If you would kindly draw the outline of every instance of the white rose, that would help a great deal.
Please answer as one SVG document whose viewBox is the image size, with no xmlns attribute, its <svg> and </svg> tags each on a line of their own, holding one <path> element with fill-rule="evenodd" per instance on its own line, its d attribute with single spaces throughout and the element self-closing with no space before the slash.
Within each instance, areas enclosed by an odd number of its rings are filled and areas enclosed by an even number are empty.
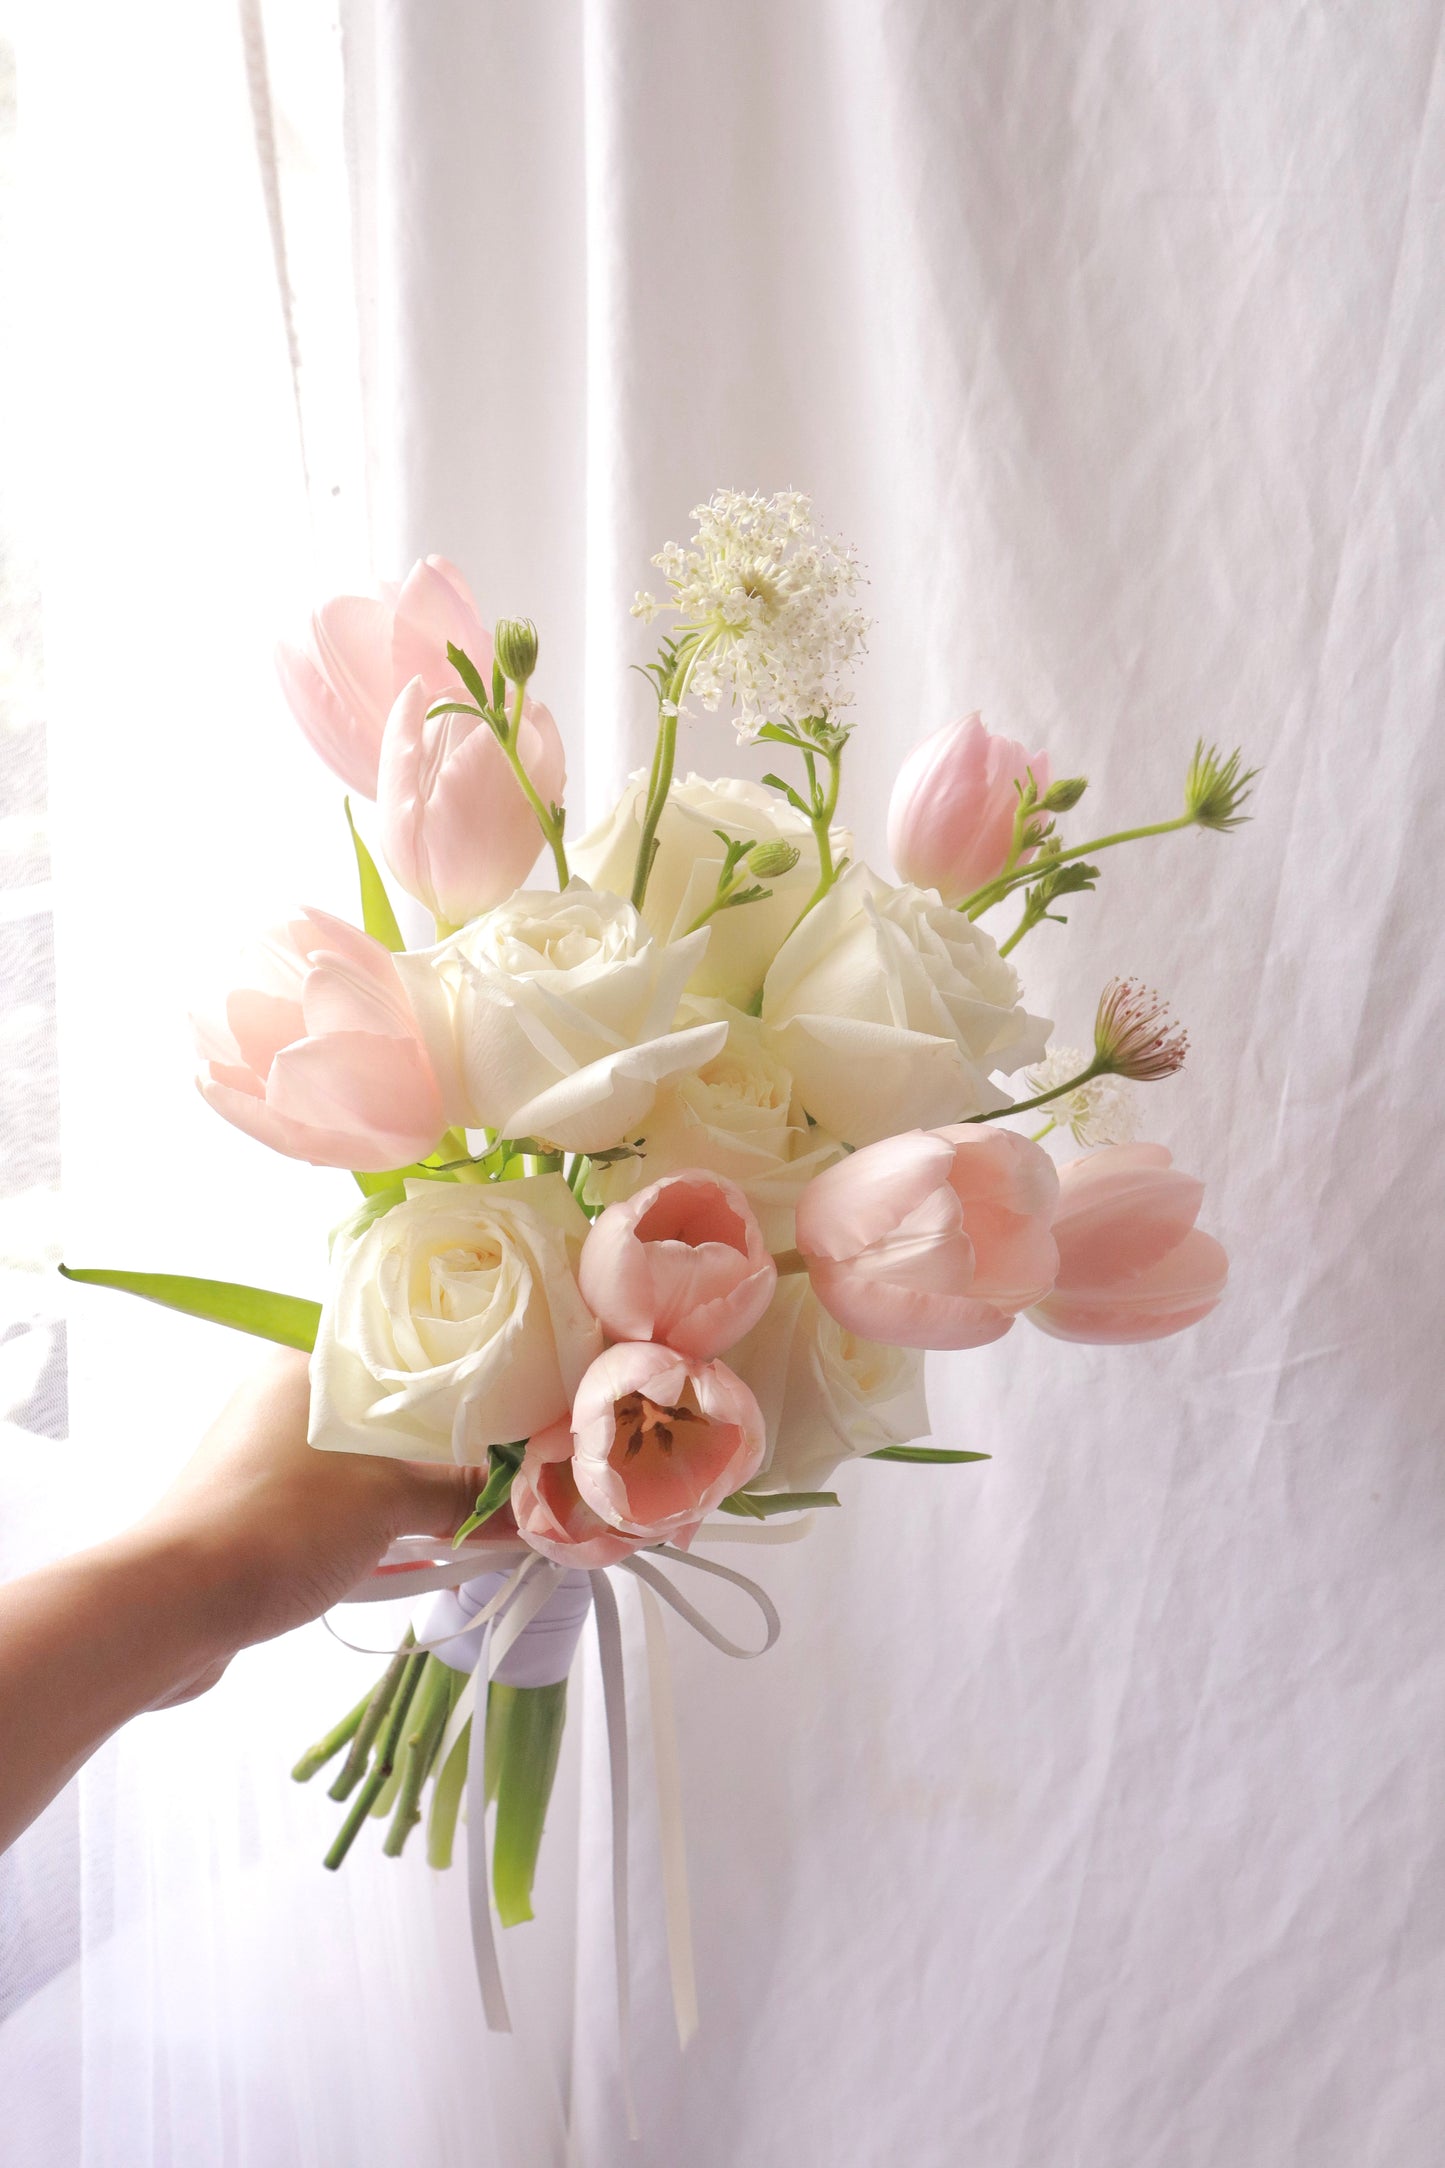
<svg viewBox="0 0 1445 2168">
<path fill-rule="evenodd" d="M 793 1080 L 759 1021 L 719 1002 L 693 1001 L 683 1011 L 689 1021 L 722 1019 L 727 1027 L 727 1044 L 694 1074 L 674 1078 L 662 1087 L 647 1119 L 640 1154 L 591 1170 L 588 1199 L 607 1205 L 667 1173 L 695 1166 L 727 1177 L 742 1189 L 759 1220 L 768 1249 L 777 1253 L 794 1247 L 796 1200 L 811 1179 L 842 1156 L 844 1147 L 822 1130 L 810 1127 L 796 1096 Z"/>
<path fill-rule="evenodd" d="M 726 1042 L 726 1025 L 712 1022 L 677 1032 L 671 1029 L 684 985 L 706 950 L 708 928 L 672 944 L 654 938 L 629 902 L 574 881 L 561 893 L 522 890 L 430 951 L 397 959 L 440 1079 L 450 1119 L 510 1137 L 530 1136 L 584 1154 L 609 1148 L 639 1132 L 660 1082 L 709 1060 Z"/>
<path fill-rule="evenodd" d="M 808 821 L 779 794 L 751 781 L 727 778 L 714 781 L 691 775 L 673 784 L 657 830 L 658 849 L 644 898 L 643 917 L 662 940 L 677 941 L 713 900 L 725 855 L 718 829 L 741 841 L 785 841 L 799 849 L 799 860 L 792 870 L 769 881 L 769 898 L 722 911 L 710 921 L 712 941 L 689 983 L 689 991 L 745 1007 L 755 998 L 773 958 L 812 895 L 819 876 L 818 850 Z M 571 867 L 593 886 L 630 894 L 646 790 L 646 777 L 634 776 L 611 815 L 569 851 Z M 846 854 L 851 842 L 844 830 L 833 830 L 834 858 Z"/>
<path fill-rule="evenodd" d="M 522 1440 L 568 1413 L 579 1378 L 603 1348 L 602 1334 L 578 1291 L 575 1268 L 589 1225 L 560 1174 L 500 1183 L 412 1182 L 404 1200 L 377 1218 L 365 1207 L 335 1241 L 331 1281 L 312 1360 L 310 1443 L 326 1449 L 480 1466 L 490 1444 Z"/>
<path fill-rule="evenodd" d="M 762 1472 L 747 1487 L 765 1492 L 820 1490 L 841 1461 L 927 1436 L 930 1426 L 924 1388 L 924 1359 L 921 1351 L 878 1344 L 849 1332 L 823 1310 L 803 1273 L 782 1278 L 773 1302 L 759 1325 L 727 1354 L 727 1363 L 755 1394 L 764 1417 L 768 1449 Z"/>
<path fill-rule="evenodd" d="M 1012 1072 L 1042 1058 L 1051 1026 L 1021 1009 L 1019 981 L 989 936 L 929 890 L 891 886 L 860 864 L 848 870 L 786 942 L 766 977 L 761 1011 L 810 1115 L 828 1130 L 857 1147 L 909 1129 L 942 1125 L 1010 1103 L 989 1078 L 992 1071 Z"/>
</svg>

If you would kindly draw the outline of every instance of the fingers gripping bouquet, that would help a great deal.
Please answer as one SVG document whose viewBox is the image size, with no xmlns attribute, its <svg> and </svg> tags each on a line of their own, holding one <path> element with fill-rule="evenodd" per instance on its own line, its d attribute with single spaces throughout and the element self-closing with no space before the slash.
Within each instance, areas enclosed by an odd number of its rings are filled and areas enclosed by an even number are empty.
<svg viewBox="0 0 1445 2168">
<path fill-rule="evenodd" d="M 306 646 L 281 651 L 282 684 L 311 743 L 354 793 L 376 798 L 374 831 L 392 875 L 436 920 L 433 946 L 405 949 L 380 872 L 355 829 L 363 926 L 309 908 L 265 936 L 197 1028 L 201 1090 L 216 1111 L 279 1153 L 354 1171 L 363 1202 L 335 1235 L 325 1301 L 138 1274 L 81 1274 L 313 1349 L 310 1438 L 317 1449 L 452 1461 L 479 1470 L 476 1510 L 458 1540 L 487 1560 L 532 1554 L 567 1572 L 493 1675 L 485 1704 L 485 1795 L 498 1803 L 493 1887 L 503 1922 L 530 1917 L 533 1868 L 557 1756 L 568 1666 L 594 1575 L 648 1551 L 683 1556 L 718 1523 L 838 1505 L 827 1483 L 842 1461 L 973 1461 L 982 1453 L 925 1446 L 924 1352 L 986 1346 L 1024 1319 L 1054 1337 L 1099 1343 L 1153 1340 L 1204 1319 L 1224 1291 L 1225 1252 L 1195 1225 L 1202 1185 L 1138 1135 L 1137 1089 L 1180 1068 L 1186 1041 L 1154 994 L 1117 979 L 1099 997 L 1090 1050 L 1059 1048 L 1026 1004 L 1011 955 L 1069 897 L 1095 886 L 1105 850 L 1175 829 L 1233 829 L 1253 780 L 1238 756 L 1197 748 L 1179 815 L 1073 845 L 1058 832 L 1087 787 L 973 718 L 939 729 L 903 762 L 889 811 L 894 880 L 857 861 L 836 816 L 849 737 L 847 669 L 864 642 L 854 555 L 816 531 L 806 498 L 720 493 L 698 511 L 694 540 L 658 556 L 665 592 L 634 607 L 668 627 L 650 671 L 658 708 L 654 759 L 591 835 L 567 841 L 563 748 L 552 715 L 533 695 L 538 635 L 521 621 L 485 628 L 460 573 L 432 557 L 381 598 L 338 597 L 317 610 Z M 426 1810 L 430 1859 L 448 1864 L 470 1743 L 454 1717 L 495 1573 L 444 1596 L 433 1628 L 296 1768 L 303 1778 L 344 1753 L 331 1795 L 353 1803 L 327 1862 L 337 1866 L 369 1814 L 391 1815 L 385 1850 L 399 1853 Z M 779 768 L 760 783 L 676 775 L 679 732 L 727 705 L 742 737 L 776 746 Z M 1060 1167 L 1043 1145 L 1050 1135 L 1087 1148 Z"/>
</svg>

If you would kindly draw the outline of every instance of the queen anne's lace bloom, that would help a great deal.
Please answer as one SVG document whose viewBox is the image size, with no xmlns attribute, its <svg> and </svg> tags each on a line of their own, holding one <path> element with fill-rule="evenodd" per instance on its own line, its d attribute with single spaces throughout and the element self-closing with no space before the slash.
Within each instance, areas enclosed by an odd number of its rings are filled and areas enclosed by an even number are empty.
<svg viewBox="0 0 1445 2168">
<path fill-rule="evenodd" d="M 810 499 L 794 491 L 762 496 L 721 490 L 693 513 L 698 526 L 690 549 L 670 542 L 654 559 L 672 592 L 666 600 L 640 592 L 632 613 L 649 621 L 663 608 L 677 611 L 680 634 L 707 634 L 689 681 L 689 693 L 706 711 L 716 710 L 726 697 L 735 704 L 738 735 L 749 740 L 768 719 L 799 721 L 829 713 L 849 701 L 843 673 L 866 644 L 867 621 L 852 599 L 861 576 L 853 549 L 814 530 Z"/>
<path fill-rule="evenodd" d="M 1045 1111 L 1061 1127 L 1067 1127 L 1079 1143 L 1086 1146 L 1125 1145 L 1136 1140 L 1140 1128 L 1136 1088 L 1122 1077 L 1106 1073 L 1051 1102 Z M 1054 1089 L 1087 1068 L 1090 1057 L 1076 1048 L 1057 1046 L 1025 1074 L 1030 1093 L 1037 1095 Z"/>
</svg>

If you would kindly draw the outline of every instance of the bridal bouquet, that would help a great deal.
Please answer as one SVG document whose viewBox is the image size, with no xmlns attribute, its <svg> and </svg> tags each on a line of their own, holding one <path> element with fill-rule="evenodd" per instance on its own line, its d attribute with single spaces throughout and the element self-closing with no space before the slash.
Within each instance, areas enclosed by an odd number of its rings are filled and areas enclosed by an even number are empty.
<svg viewBox="0 0 1445 2168">
<path fill-rule="evenodd" d="M 1138 1134 L 1138 1089 L 1180 1068 L 1186 1039 L 1152 991 L 1115 979 L 1098 996 L 1091 1048 L 1060 1047 L 1026 1003 L 1011 955 L 1097 879 L 1106 849 L 1174 830 L 1237 826 L 1251 781 L 1238 756 L 1198 746 L 1174 817 L 1075 843 L 1059 832 L 1087 785 L 972 717 L 929 736 L 902 763 L 889 808 L 890 878 L 861 861 L 837 816 L 851 731 L 847 671 L 865 642 L 855 556 L 817 530 L 806 498 L 719 493 L 697 512 L 693 541 L 660 553 L 661 596 L 639 595 L 634 614 L 665 629 L 648 671 L 658 714 L 653 760 L 591 834 L 569 837 L 562 739 L 535 686 L 539 638 L 526 621 L 484 626 L 461 574 L 434 556 L 380 598 L 333 598 L 279 663 L 287 697 L 311 744 L 354 794 L 376 801 L 373 836 L 394 880 L 435 920 L 435 940 L 406 947 L 378 866 L 354 826 L 362 925 L 310 908 L 265 935 L 198 1029 L 201 1090 L 216 1112 L 277 1152 L 355 1173 L 361 1204 L 335 1232 L 322 1303 L 219 1283 L 130 1273 L 76 1273 L 313 1350 L 310 1439 L 319 1450 L 452 1461 L 477 1470 L 477 1500 L 450 1568 L 431 1543 L 399 1547 L 369 1592 L 395 1593 L 410 1569 L 441 1594 L 370 1693 L 297 1766 L 302 1778 L 342 1755 L 331 1795 L 351 1804 L 326 1863 L 336 1866 L 373 1814 L 397 1854 L 425 1815 L 429 1858 L 446 1866 L 464 1793 L 479 1818 L 496 1804 L 491 1889 L 503 1924 L 527 1917 L 577 1632 L 616 1567 L 656 1589 L 719 1530 L 839 1505 L 828 1481 L 842 1461 L 962 1462 L 984 1454 L 925 1446 L 924 1351 L 983 1347 L 1016 1324 L 1085 1343 L 1153 1340 L 1199 1322 L 1221 1299 L 1227 1259 L 1196 1223 L 1202 1184 Z M 722 709 L 777 761 L 760 782 L 676 774 L 679 734 L 711 770 Z M 1059 1166 L 1048 1138 L 1087 1148 Z"/>
</svg>

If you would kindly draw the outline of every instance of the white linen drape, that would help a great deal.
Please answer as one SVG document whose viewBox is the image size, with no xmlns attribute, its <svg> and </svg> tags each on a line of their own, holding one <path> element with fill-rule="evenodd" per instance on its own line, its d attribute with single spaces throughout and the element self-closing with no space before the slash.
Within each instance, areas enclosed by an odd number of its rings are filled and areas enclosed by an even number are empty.
<svg viewBox="0 0 1445 2168">
<path fill-rule="evenodd" d="M 1171 811 L 1195 733 L 1242 741 L 1267 764 L 1251 829 L 1113 854 L 1102 890 L 1019 953 L 1035 1004 L 1078 1041 L 1104 975 L 1132 970 L 1174 995 L 1194 1031 L 1190 1069 L 1150 1100 L 1151 1129 L 1210 1184 L 1205 1218 L 1236 1258 L 1229 1303 L 1202 1331 L 1148 1351 L 1070 1350 L 1031 1333 L 932 1365 L 936 1435 L 992 1451 L 986 1469 L 845 1471 L 843 1511 L 761 1569 L 786 1619 L 780 1647 L 756 1668 L 675 1643 L 703 2025 L 684 2062 L 671 2044 L 658 1913 L 635 1921 L 642 2143 L 628 2146 L 616 2095 L 599 1739 L 584 1725 L 581 1818 L 554 1831 L 527 2040 L 480 2043 L 453 1891 L 412 1862 L 313 1872 L 319 1817 L 283 1768 L 358 1668 L 310 1635 L 246 1660 L 209 1704 L 137 1727 L 88 1782 L 91 1827 L 115 1787 L 114 1924 L 97 1877 L 80 1997 L 85 2162 L 543 2162 L 560 2157 L 545 2069 L 569 2070 L 578 2160 L 1014 2168 L 1425 2168 L 1439 2150 L 1444 1492 L 1429 1315 L 1442 1260 L 1438 1129 L 1441 570 L 1442 97 L 1438 7 L 1183 9 L 1095 0 L 1061 11 L 855 0 L 669 8 L 628 0 L 348 0 L 343 22 L 378 568 L 436 548 L 467 566 L 485 608 L 539 619 L 546 692 L 568 735 L 575 823 L 644 755 L 647 713 L 626 606 L 653 550 L 712 486 L 805 487 L 869 562 L 874 633 L 847 789 L 861 854 L 880 860 L 887 782 L 908 743 L 968 706 L 1092 777 L 1089 828 Z M 344 908 L 348 876 L 334 804 L 267 685 L 267 641 L 307 575 L 286 366 L 231 20 L 153 1 L 123 18 L 77 5 L 49 44 L 56 524 L 50 569 L 72 1253 L 311 1286 L 333 1191 L 213 1124 L 189 1093 L 179 1012 L 189 973 L 295 885 Z M 193 1327 L 96 1301 L 75 1313 L 74 1468 L 115 1502 L 186 1445 L 236 1351 Z M 33 2005 L 0 2031 L 6 2097 L 24 2084 L 16 2024 L 51 2039 Z M 736 765 L 725 728 L 701 726 L 683 757 L 705 773 Z"/>
</svg>

